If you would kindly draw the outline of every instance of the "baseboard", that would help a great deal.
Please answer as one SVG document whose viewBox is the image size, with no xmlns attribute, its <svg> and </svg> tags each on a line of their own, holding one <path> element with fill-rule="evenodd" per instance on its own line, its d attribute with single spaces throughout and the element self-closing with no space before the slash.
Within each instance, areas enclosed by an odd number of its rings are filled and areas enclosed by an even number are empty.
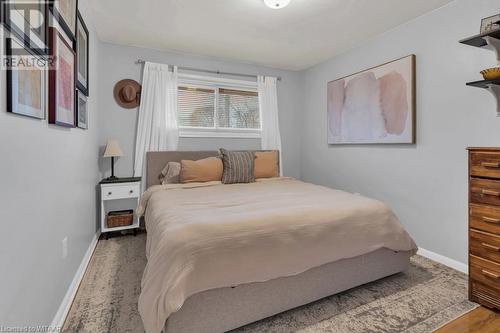
<svg viewBox="0 0 500 333">
<path fill-rule="evenodd" d="M 468 274 L 468 265 L 463 263 L 444 256 L 428 250 L 421 248 L 419 248 L 417 254 L 437 262 L 454 269 L 466 274 Z"/>
<path fill-rule="evenodd" d="M 62 329 L 64 322 L 72 304 L 74 298 L 78 289 L 96 246 L 100 235 L 100 230 L 94 236 L 88 248 L 76 273 L 61 303 L 56 314 L 53 319 L 51 327 L 58 327 Z"/>
</svg>

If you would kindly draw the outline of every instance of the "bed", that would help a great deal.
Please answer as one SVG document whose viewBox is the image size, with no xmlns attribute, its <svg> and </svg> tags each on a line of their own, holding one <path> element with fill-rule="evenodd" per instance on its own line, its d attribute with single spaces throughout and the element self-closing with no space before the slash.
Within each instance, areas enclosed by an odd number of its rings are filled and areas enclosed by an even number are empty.
<svg viewBox="0 0 500 333">
<path fill-rule="evenodd" d="M 168 161 L 193 160 L 219 155 L 216 151 L 177 152 L 151 152 L 147 154 L 147 190 L 144 194 L 138 212 L 144 214 L 147 233 L 146 255 L 148 260 L 142 281 L 139 310 L 147 333 L 217 333 L 228 331 L 276 314 L 402 271 L 408 267 L 410 258 L 416 251 L 416 245 L 389 208 L 379 201 L 352 194 L 283 177 L 264 180 L 249 184 L 223 185 L 219 183 L 159 185 L 158 175 Z"/>
</svg>

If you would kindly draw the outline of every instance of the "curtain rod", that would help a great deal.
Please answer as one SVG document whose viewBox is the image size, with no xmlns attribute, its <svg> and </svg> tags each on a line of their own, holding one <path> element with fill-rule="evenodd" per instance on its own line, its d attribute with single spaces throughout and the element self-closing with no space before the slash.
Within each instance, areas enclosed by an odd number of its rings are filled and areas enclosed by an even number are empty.
<svg viewBox="0 0 500 333">
<path fill-rule="evenodd" d="M 194 71 L 213 74 L 223 75 L 227 75 L 244 77 L 257 78 L 257 75 L 245 74 L 228 72 L 224 72 L 216 70 L 209 70 L 190 67 L 179 67 L 177 68 L 181 70 Z M 134 63 L 139 64 L 144 64 L 146 61 L 142 59 L 139 59 Z M 281 77 L 277 77 L 278 82 L 279 81 L 283 80 L 282 79 Z"/>
</svg>

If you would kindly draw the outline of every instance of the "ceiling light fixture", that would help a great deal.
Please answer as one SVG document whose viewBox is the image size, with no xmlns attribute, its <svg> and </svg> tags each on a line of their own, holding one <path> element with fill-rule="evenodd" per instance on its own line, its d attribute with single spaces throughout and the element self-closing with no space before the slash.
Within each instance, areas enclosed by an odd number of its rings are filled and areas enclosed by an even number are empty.
<svg viewBox="0 0 500 333">
<path fill-rule="evenodd" d="M 289 4 L 291 0 L 264 0 L 264 2 L 269 8 L 276 9 L 280 9 L 285 7 Z"/>
</svg>

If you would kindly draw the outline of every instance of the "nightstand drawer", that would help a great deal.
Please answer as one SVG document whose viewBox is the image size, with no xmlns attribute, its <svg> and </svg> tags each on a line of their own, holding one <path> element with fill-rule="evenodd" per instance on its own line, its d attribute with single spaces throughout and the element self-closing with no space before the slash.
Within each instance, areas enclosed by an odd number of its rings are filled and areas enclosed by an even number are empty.
<svg viewBox="0 0 500 333">
<path fill-rule="evenodd" d="M 103 186 L 101 190 L 102 200 L 124 199 L 127 198 L 135 198 L 139 197 L 140 193 L 140 188 L 139 184 L 135 184 L 131 185 L 123 185 Z"/>
</svg>

